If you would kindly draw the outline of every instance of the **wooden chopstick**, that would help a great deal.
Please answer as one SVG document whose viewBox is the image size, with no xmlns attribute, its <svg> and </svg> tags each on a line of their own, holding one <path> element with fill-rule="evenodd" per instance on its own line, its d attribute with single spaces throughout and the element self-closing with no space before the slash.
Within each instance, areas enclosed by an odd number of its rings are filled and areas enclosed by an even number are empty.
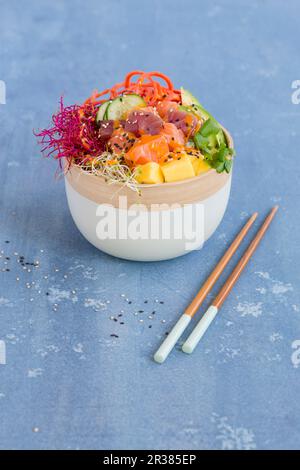
<svg viewBox="0 0 300 470">
<path fill-rule="evenodd" d="M 199 308 L 205 298 L 215 283 L 245 237 L 257 217 L 258 213 L 256 211 L 248 220 L 234 240 L 205 282 L 194 299 L 181 316 L 170 332 L 154 355 L 154 360 L 159 363 L 164 362 L 180 337 Z"/>
<path fill-rule="evenodd" d="M 236 237 L 214 269 L 206 280 L 197 294 L 185 311 L 185 314 L 193 317 L 198 310 L 202 303 L 213 286 L 221 274 L 236 251 L 243 239 L 244 239 L 250 228 L 258 216 L 256 211 L 248 220 L 247 222 Z"/>
<path fill-rule="evenodd" d="M 274 206 L 268 215 L 236 266 L 231 273 L 208 309 L 202 317 L 192 332 L 183 345 L 182 350 L 188 354 L 192 353 L 207 329 L 213 320 L 241 274 L 266 232 L 278 209 L 278 206 Z"/>
</svg>

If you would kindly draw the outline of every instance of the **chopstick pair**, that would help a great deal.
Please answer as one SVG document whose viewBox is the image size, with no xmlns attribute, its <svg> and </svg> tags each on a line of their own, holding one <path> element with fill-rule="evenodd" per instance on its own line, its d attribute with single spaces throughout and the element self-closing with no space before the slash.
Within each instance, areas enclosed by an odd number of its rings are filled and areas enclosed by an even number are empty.
<svg viewBox="0 0 300 470">
<path fill-rule="evenodd" d="M 187 327 L 209 292 L 238 248 L 256 219 L 259 213 L 255 212 L 246 223 L 216 266 L 203 285 L 196 296 L 179 319 L 154 355 L 154 360 L 159 363 L 163 363 Z M 190 354 L 192 353 L 207 329 L 217 314 L 228 295 L 266 232 L 278 209 L 278 206 L 274 206 L 259 229 L 241 258 L 227 279 L 217 295 L 192 332 L 185 342 L 182 347 L 183 352 Z"/>
</svg>

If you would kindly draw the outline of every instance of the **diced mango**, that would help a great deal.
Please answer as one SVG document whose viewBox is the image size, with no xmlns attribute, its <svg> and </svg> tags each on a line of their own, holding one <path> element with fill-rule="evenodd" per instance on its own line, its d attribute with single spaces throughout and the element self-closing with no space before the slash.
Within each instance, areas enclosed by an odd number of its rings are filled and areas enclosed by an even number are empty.
<svg viewBox="0 0 300 470">
<path fill-rule="evenodd" d="M 161 166 L 161 169 L 164 176 L 166 182 L 172 182 L 186 179 L 191 178 L 195 176 L 195 172 L 191 160 L 186 156 L 185 156 L 167 163 Z"/>
<path fill-rule="evenodd" d="M 193 156 L 189 156 L 190 161 L 191 160 L 195 173 L 196 176 L 207 171 L 212 168 L 210 166 L 203 158 L 192 155 Z"/>
<path fill-rule="evenodd" d="M 161 168 L 159 164 L 155 162 L 148 162 L 148 163 L 141 165 L 139 165 L 136 169 L 136 174 L 135 179 L 136 179 L 138 183 L 143 184 L 141 183 L 148 184 L 154 184 L 163 183 L 164 181 L 163 172 L 162 174 Z"/>
<path fill-rule="evenodd" d="M 199 164 L 198 169 L 196 173 L 197 176 L 202 173 L 206 172 L 211 169 L 211 166 L 204 160 L 199 159 Z"/>
</svg>

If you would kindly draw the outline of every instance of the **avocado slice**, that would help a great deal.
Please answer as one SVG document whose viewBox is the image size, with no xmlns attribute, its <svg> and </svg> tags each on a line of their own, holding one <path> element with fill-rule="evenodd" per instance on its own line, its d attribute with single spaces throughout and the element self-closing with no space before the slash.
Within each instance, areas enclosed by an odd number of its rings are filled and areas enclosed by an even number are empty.
<svg viewBox="0 0 300 470">
<path fill-rule="evenodd" d="M 209 164 L 219 172 L 225 171 L 229 172 L 232 164 L 231 160 L 225 158 L 228 152 L 231 156 L 233 152 L 229 148 L 224 133 L 220 125 L 217 121 L 200 103 L 189 91 L 181 87 L 182 104 L 181 108 L 194 114 L 204 120 L 204 122 L 198 132 L 192 137 L 196 148 L 202 152 Z"/>
<path fill-rule="evenodd" d="M 190 92 L 182 87 L 181 86 L 180 92 L 181 90 L 182 105 L 186 107 L 191 109 L 191 112 L 193 112 L 203 119 L 206 120 L 210 118 L 214 120 L 214 119 L 210 114 L 200 103 Z"/>
</svg>

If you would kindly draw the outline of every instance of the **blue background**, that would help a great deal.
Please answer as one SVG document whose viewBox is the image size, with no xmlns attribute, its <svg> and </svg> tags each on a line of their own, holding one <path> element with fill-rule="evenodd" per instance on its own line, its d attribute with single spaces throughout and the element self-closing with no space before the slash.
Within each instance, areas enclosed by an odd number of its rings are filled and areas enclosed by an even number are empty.
<svg viewBox="0 0 300 470">
<path fill-rule="evenodd" d="M 300 353 L 295 342 L 300 339 L 299 265 L 299 136 L 300 106 L 291 103 L 292 82 L 299 78 L 299 38 L 300 8 L 298 0 L 239 1 L 235 0 L 212 2 L 191 0 L 101 1 L 0 0 L 0 77 L 7 85 L 7 104 L 0 106 L 0 202 L 1 206 L 0 261 L 0 340 L 6 341 L 7 365 L 0 365 L 0 448 L 153 449 L 248 449 L 300 448 Z M 78 232 L 68 212 L 63 183 L 54 179 L 56 164 L 41 158 L 32 129 L 47 126 L 62 93 L 67 103 L 82 102 L 96 86 L 101 89 L 121 80 L 128 71 L 135 68 L 162 71 L 170 75 L 177 87 L 184 84 L 233 134 L 237 152 L 230 203 L 222 224 L 201 251 L 171 261 L 149 264 L 129 262 L 107 256 L 89 245 Z M 280 204 L 280 210 L 269 232 L 214 323 L 193 355 L 186 356 L 177 348 L 162 367 L 153 362 L 152 356 L 165 334 L 196 293 L 199 287 L 249 214 L 258 209 L 261 219 L 274 204 Z M 39 261 L 39 268 L 18 263 L 18 255 L 24 256 L 24 263 Z"/>
</svg>

